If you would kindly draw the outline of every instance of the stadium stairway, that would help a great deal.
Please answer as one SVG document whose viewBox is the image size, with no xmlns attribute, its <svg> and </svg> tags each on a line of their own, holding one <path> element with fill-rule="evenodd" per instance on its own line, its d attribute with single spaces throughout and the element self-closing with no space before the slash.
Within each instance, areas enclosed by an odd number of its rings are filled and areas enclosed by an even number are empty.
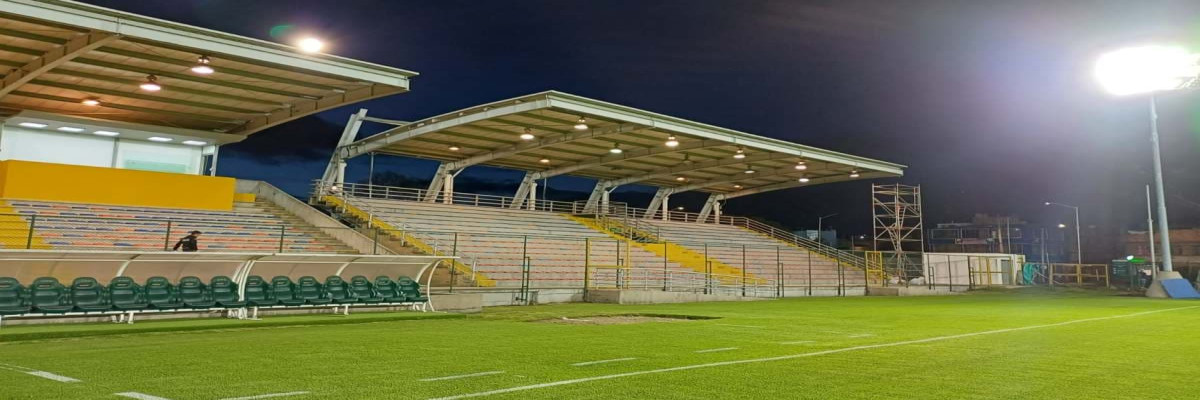
<svg viewBox="0 0 1200 400">
<path fill-rule="evenodd" d="M 708 256 L 732 266 L 740 266 L 756 276 L 777 278 L 780 274 L 778 265 L 782 265 L 782 278 L 786 286 L 806 286 L 810 284 L 815 287 L 835 287 L 843 278 L 846 285 L 865 285 L 864 270 L 839 264 L 835 261 L 800 247 L 774 239 L 738 226 L 655 220 L 646 220 L 645 223 L 655 227 L 655 233 L 661 238 L 692 249 L 706 247 Z"/>
<path fill-rule="evenodd" d="M 529 264 L 529 279 L 541 287 L 582 288 L 585 264 L 598 269 L 617 267 L 641 267 L 695 274 L 693 269 L 663 258 L 655 253 L 613 238 L 555 213 L 501 208 L 351 197 L 347 200 L 333 196 L 326 196 L 321 199 L 326 203 L 344 209 L 361 221 L 370 221 L 424 250 L 445 254 L 455 254 L 464 258 L 455 266 L 476 277 L 481 286 L 516 287 L 521 285 L 524 266 Z"/>
<path fill-rule="evenodd" d="M 650 252 L 661 258 L 666 257 L 669 261 L 689 268 L 698 273 L 707 273 L 710 265 L 713 274 L 721 276 L 723 281 L 731 281 L 728 277 L 739 277 L 745 275 L 747 279 L 755 279 L 761 283 L 766 281 L 742 269 L 725 263 L 718 259 L 713 258 L 661 238 L 637 228 L 629 226 L 615 219 L 609 218 L 600 219 L 595 217 L 567 215 L 568 218 L 596 231 Z M 655 243 L 649 243 L 643 240 L 652 239 Z"/>
<path fill-rule="evenodd" d="M 266 201 L 236 202 L 232 211 L 218 211 L 18 200 L 0 200 L 0 246 L 9 249 L 104 250 L 159 251 L 172 247 L 177 240 L 193 230 L 201 231 L 200 249 L 204 251 L 249 252 L 359 253 L 276 205 Z M 34 232 L 30 236 L 30 224 Z"/>
</svg>

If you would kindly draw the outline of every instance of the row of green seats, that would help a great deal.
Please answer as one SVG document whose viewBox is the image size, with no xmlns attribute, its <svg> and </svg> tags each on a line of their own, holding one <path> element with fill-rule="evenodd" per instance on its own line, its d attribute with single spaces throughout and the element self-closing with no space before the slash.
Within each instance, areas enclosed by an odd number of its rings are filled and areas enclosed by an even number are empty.
<svg viewBox="0 0 1200 400">
<path fill-rule="evenodd" d="M 276 276 L 269 282 L 258 276 L 248 276 L 243 297 L 239 296 L 237 283 L 225 276 L 215 276 L 206 284 L 196 277 L 188 276 L 173 284 L 165 277 L 151 277 L 142 286 L 129 277 L 114 277 L 106 287 L 102 285 L 93 277 L 77 277 L 68 288 L 52 277 L 36 278 L 28 288 L 12 277 L 0 277 L 0 315 L 16 315 L 34 312 L 49 313 L 125 311 L 152 309 L 165 310 L 286 306 L 363 303 L 367 304 L 424 302 L 428 300 L 420 291 L 420 285 L 410 277 L 400 276 L 395 281 L 386 276 L 378 276 L 373 282 L 363 276 L 355 276 L 348 282 L 337 276 L 328 276 L 323 283 L 311 276 L 301 277 L 295 284 L 288 276 Z"/>
</svg>

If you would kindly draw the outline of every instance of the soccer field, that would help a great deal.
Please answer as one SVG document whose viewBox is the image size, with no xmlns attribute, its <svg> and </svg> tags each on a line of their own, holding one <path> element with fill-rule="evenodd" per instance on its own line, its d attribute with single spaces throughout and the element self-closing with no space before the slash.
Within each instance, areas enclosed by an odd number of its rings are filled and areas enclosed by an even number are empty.
<svg viewBox="0 0 1200 400">
<path fill-rule="evenodd" d="M 0 399 L 119 399 L 116 394 L 145 399 L 293 398 L 297 399 L 476 398 L 506 399 L 619 398 L 695 399 L 730 398 L 918 398 L 922 399 L 1065 398 L 1196 398 L 1200 348 L 1193 336 L 1200 330 L 1200 303 L 1074 293 L 1010 292 L 941 297 L 813 298 L 755 302 L 630 306 L 575 304 L 485 309 L 484 314 L 467 316 L 404 313 L 275 317 L 258 321 L 208 320 L 141 322 L 132 326 L 107 324 L 4 327 L 0 333 Z M 714 317 L 619 324 L 600 323 L 632 321 L 597 316 L 641 314 Z"/>
</svg>

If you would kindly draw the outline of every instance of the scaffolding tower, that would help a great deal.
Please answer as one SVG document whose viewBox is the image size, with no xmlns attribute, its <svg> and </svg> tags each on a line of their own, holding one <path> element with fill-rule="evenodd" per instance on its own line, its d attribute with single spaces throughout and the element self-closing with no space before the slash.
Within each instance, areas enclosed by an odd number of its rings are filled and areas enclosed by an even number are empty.
<svg viewBox="0 0 1200 400">
<path fill-rule="evenodd" d="M 922 205 L 920 186 L 896 184 L 879 185 L 872 186 L 873 230 L 873 248 L 880 263 L 879 268 L 889 275 L 905 280 L 924 275 L 921 265 L 924 246 Z"/>
</svg>

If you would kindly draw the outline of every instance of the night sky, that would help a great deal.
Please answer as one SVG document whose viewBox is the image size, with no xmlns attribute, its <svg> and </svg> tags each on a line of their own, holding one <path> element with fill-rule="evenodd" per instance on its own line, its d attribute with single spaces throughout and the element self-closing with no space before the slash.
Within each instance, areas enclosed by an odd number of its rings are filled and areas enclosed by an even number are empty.
<svg viewBox="0 0 1200 400">
<path fill-rule="evenodd" d="M 1118 98 L 1102 93 L 1092 77 L 1091 67 L 1098 54 L 1116 47 L 1153 42 L 1179 43 L 1200 51 L 1200 2 L 1194 1 L 694 1 L 398 1 L 90 0 L 93 4 L 271 41 L 271 27 L 290 25 L 328 39 L 330 53 L 420 72 L 409 93 L 355 105 L 286 124 L 222 149 L 220 175 L 265 180 L 301 196 L 320 174 L 347 116 L 361 106 L 379 117 L 409 121 L 483 103 L 545 90 L 558 90 L 757 134 L 908 165 L 904 183 L 923 186 L 926 224 L 968 220 L 974 212 L 1010 215 L 1041 223 L 1069 222 L 1070 210 L 1042 206 L 1045 200 L 1081 205 L 1085 238 L 1113 238 L 1126 229 L 1145 229 L 1144 185 L 1152 181 L 1146 98 Z M 794 228 L 815 227 L 817 215 L 840 213 L 825 222 L 845 234 L 870 232 L 869 182 L 853 182 L 788 190 L 731 200 L 727 213 L 763 217 Z M 1200 225 L 1200 94 L 1182 92 L 1159 96 L 1167 194 L 1173 228 Z M 435 163 L 381 156 L 375 168 L 413 179 L 429 179 Z M 520 173 L 476 167 L 461 176 L 514 187 Z M 1085 250 L 1087 258 L 1103 260 L 1119 255 L 1111 240 L 1095 240 Z M 553 189 L 589 190 L 590 181 L 560 177 L 550 181 Z M 351 180 L 366 180 L 365 156 L 350 165 Z M 683 204 L 696 211 L 702 195 Z M 365 126 L 364 136 L 385 127 Z"/>
</svg>

